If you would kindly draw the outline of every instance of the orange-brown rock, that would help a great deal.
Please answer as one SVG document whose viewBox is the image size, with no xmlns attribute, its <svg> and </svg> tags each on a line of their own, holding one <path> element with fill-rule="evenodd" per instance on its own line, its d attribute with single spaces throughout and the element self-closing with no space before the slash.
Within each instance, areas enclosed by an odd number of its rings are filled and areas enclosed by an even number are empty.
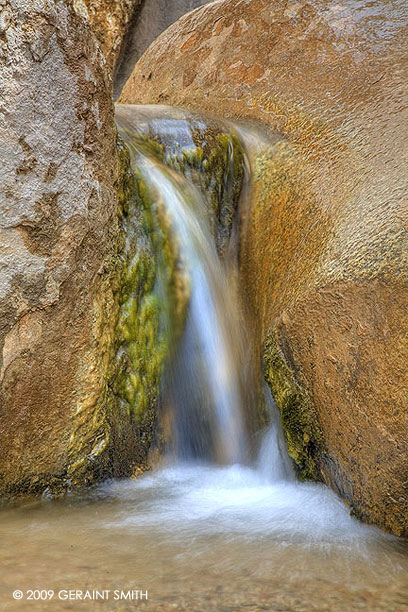
<svg viewBox="0 0 408 612">
<path fill-rule="evenodd" d="M 153 43 L 138 63 L 121 96 L 122 103 L 163 103 L 194 108 L 234 118 L 259 121 L 270 130 L 271 143 L 253 154 L 253 202 L 241 244 L 242 276 L 264 344 L 265 371 L 281 410 L 291 452 L 305 477 L 319 478 L 334 487 L 360 517 L 401 534 L 408 535 L 408 139 L 408 57 L 406 51 L 408 12 L 404 2 L 389 1 L 349 3 L 324 0 L 289 2 L 285 0 L 225 0 L 208 5 L 179 20 Z"/>
</svg>

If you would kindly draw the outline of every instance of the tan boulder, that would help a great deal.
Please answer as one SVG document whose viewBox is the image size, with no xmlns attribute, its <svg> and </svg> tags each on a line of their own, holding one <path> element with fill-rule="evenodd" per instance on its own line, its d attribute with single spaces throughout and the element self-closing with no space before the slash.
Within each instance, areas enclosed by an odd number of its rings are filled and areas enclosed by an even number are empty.
<svg viewBox="0 0 408 612">
<path fill-rule="evenodd" d="M 137 422 L 114 398 L 111 386 L 117 347 L 115 328 L 119 314 L 119 292 L 122 274 L 120 213 L 126 196 L 123 178 L 125 160 L 117 156 L 116 135 L 113 114 L 111 69 L 119 37 L 134 1 L 112 2 L 123 17 L 110 32 L 105 2 L 98 17 L 106 16 L 103 50 L 92 29 L 92 2 L 56 0 L 0 1 L 0 132 L 1 136 L 0 191 L 0 494 L 4 497 L 28 492 L 59 491 L 74 483 L 82 484 L 108 474 L 129 473 L 135 461 L 143 462 L 145 452 Z"/>
<path fill-rule="evenodd" d="M 129 35 L 123 48 L 124 52 L 119 63 L 115 78 L 115 99 L 119 96 L 124 85 L 129 77 L 136 62 L 151 43 L 154 40 L 166 29 L 179 18 L 186 13 L 207 3 L 212 0 L 169 0 L 144 0 L 141 4 L 140 9 L 135 11 L 136 15 L 134 22 L 134 27 L 129 28 Z M 98 0 L 94 0 L 95 13 L 97 13 Z M 125 4 L 126 0 L 122 0 L 122 4 Z"/>
<path fill-rule="evenodd" d="M 260 147 L 252 153 L 253 184 L 252 205 L 242 238 L 240 255 L 243 285 L 252 305 L 263 348 L 265 373 L 281 410 L 290 451 L 305 478 L 321 479 L 340 493 L 359 517 L 401 534 L 408 535 L 408 153 L 408 57 L 406 53 L 407 10 L 391 0 L 383 0 L 377 14 L 368 2 L 352 6 L 336 1 L 227 0 L 215 2 L 184 17 L 162 34 L 140 59 L 119 100 L 123 103 L 164 103 L 203 110 L 236 119 L 257 120 L 270 130 L 270 146 Z"/>
</svg>

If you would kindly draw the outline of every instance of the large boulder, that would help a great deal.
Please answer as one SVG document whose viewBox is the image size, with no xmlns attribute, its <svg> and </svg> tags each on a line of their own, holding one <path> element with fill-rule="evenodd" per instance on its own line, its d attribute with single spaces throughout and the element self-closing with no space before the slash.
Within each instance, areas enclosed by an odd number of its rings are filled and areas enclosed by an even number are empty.
<svg viewBox="0 0 408 612">
<path fill-rule="evenodd" d="M 0 2 L 0 132 L 1 136 L 0 197 L 0 493 L 3 498 L 20 493 L 64 490 L 71 483 L 83 484 L 102 475 L 128 473 L 139 456 L 140 431 L 128 409 L 122 409 L 112 392 L 120 301 L 119 292 L 124 266 L 120 216 L 130 188 L 125 182 L 127 161 L 124 152 L 118 157 L 112 98 L 112 69 L 119 50 L 118 38 L 122 37 L 131 10 L 139 1 L 98 2 L 98 16 L 92 12 L 96 3 L 91 0 L 33 0 L 29 2 L 10 0 Z M 101 18 L 105 18 L 105 41 L 101 44 Z M 116 20 L 108 20 L 110 5 L 115 5 Z"/>
<path fill-rule="evenodd" d="M 203 110 L 233 118 L 260 121 L 270 132 L 270 145 L 261 146 L 252 154 L 253 180 L 252 204 L 241 243 L 240 257 L 243 285 L 253 307 L 263 351 L 265 374 L 280 407 L 290 452 L 304 478 L 322 479 L 347 501 L 358 516 L 398 533 L 408 535 L 408 160 L 408 57 L 405 50 L 408 13 L 401 3 L 384 0 L 374 9 L 369 2 L 351 6 L 337 1 L 223 0 L 204 7 L 180 19 L 153 43 L 136 66 L 119 100 L 124 103 L 164 103 Z"/>
<path fill-rule="evenodd" d="M 129 29 L 129 36 L 122 55 L 122 60 L 119 64 L 115 80 L 115 98 L 119 96 L 122 88 L 130 75 L 134 65 L 151 43 L 154 40 L 167 28 L 179 18 L 186 13 L 202 5 L 207 4 L 210 0 L 144 0 L 136 19 L 133 27 Z M 97 14 L 96 5 L 99 4 L 98 0 L 88 0 L 95 5 L 95 14 Z M 112 5 L 117 6 L 116 1 Z"/>
</svg>

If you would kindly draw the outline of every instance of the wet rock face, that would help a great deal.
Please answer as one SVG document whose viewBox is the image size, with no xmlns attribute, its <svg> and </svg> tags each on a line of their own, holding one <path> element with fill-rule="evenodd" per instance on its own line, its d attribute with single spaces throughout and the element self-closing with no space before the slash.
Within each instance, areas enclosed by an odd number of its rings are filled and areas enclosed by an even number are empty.
<svg viewBox="0 0 408 612">
<path fill-rule="evenodd" d="M 380 1 L 375 15 L 371 3 L 303 2 L 292 3 L 266 0 L 226 0 L 211 4 L 181 19 L 154 42 L 138 63 L 121 96 L 122 103 L 164 103 L 205 110 L 233 118 L 257 120 L 272 130 L 271 144 L 253 154 L 253 201 L 241 245 L 242 279 L 255 314 L 263 349 L 265 373 L 283 414 L 290 450 L 303 477 L 321 479 L 336 489 L 360 517 L 401 534 L 408 534 L 408 421 L 407 400 L 408 378 L 408 210 L 407 175 L 408 63 L 405 48 L 408 16 L 403 2 Z"/>
<path fill-rule="evenodd" d="M 0 493 L 4 496 L 28 491 L 39 492 L 47 486 L 56 489 L 75 479 L 79 461 L 89 459 L 86 470 L 82 461 L 80 480 L 92 479 L 98 472 L 126 468 L 126 455 L 120 466 L 120 444 L 102 456 L 110 437 L 119 436 L 118 418 L 107 398 L 107 381 L 113 346 L 113 330 L 117 313 L 115 290 L 118 274 L 115 257 L 120 248 L 118 236 L 119 187 L 121 172 L 116 153 L 116 131 L 114 126 L 110 67 L 115 50 L 106 43 L 102 49 L 91 28 L 92 2 L 35 0 L 27 4 L 18 0 L 3 0 L 0 4 L 0 131 L 1 135 L 0 192 Z M 130 2 L 119 3 L 130 10 Z M 121 425 L 129 436 L 130 427 Z M 120 28 L 111 34 L 115 40 Z"/>
</svg>

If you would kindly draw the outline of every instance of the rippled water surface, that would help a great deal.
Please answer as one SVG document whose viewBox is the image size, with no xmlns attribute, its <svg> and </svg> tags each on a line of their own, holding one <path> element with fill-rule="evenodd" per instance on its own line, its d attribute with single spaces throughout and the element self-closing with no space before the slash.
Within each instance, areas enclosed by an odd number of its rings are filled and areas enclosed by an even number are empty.
<svg viewBox="0 0 408 612">
<path fill-rule="evenodd" d="M 295 481 L 270 481 L 259 471 L 240 466 L 218 467 L 199 464 L 166 468 L 138 479 L 105 484 L 84 497 L 72 497 L 64 501 L 45 501 L 13 509 L 3 509 L 1 548 L 2 567 L 0 601 L 4 610 L 99 610 L 122 609 L 226 611 L 241 610 L 318 611 L 408 611 L 408 551 L 405 543 L 361 524 L 349 516 L 348 511 L 332 492 L 320 485 L 300 484 Z M 16 589 L 83 589 L 139 589 L 148 591 L 148 601 L 59 601 L 56 594 L 51 602 L 13 601 L 12 592 Z"/>
</svg>

